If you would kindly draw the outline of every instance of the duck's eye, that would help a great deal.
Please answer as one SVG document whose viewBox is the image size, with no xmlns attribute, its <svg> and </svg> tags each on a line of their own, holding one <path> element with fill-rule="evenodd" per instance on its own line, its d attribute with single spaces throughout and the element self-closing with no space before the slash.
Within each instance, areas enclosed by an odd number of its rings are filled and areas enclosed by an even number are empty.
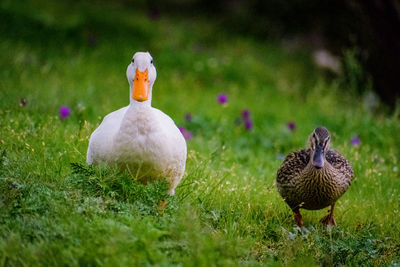
<svg viewBox="0 0 400 267">
<path fill-rule="evenodd" d="M 134 59 L 133 58 L 131 62 L 134 63 Z"/>
<path fill-rule="evenodd" d="M 153 60 L 151 60 L 151 64 L 153 64 Z"/>
<path fill-rule="evenodd" d="M 326 147 L 329 141 L 329 138 L 325 140 L 324 145 L 324 149 Z"/>
</svg>

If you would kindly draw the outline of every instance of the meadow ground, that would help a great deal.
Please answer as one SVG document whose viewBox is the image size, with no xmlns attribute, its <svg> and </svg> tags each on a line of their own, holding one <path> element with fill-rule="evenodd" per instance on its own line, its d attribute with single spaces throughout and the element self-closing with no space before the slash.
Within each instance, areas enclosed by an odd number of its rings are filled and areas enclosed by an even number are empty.
<svg viewBox="0 0 400 267">
<path fill-rule="evenodd" d="M 400 224 L 399 113 L 384 114 L 374 108 L 350 87 L 340 87 L 340 77 L 333 79 L 313 67 L 310 51 L 303 49 L 293 51 L 272 43 L 227 33 L 212 24 L 212 20 L 163 16 L 155 20 L 134 9 L 110 4 L 75 4 L 59 1 L 49 5 L 42 1 L 2 1 L 0 8 L 0 266 L 15 266 L 102 265 L 109 266 L 144 265 L 222 266 L 237 265 L 371 265 L 398 266 L 400 262 Z M 159 213 L 158 204 L 165 196 L 166 185 L 161 182 L 143 186 L 126 174 L 104 166 L 92 168 L 86 166 L 85 159 L 89 136 L 106 114 L 128 104 L 128 87 L 125 71 L 134 51 L 150 51 L 155 60 L 158 75 L 153 92 L 153 105 L 171 116 L 176 123 L 193 133 L 189 141 L 186 173 L 174 197 L 170 197 L 164 214 Z M 305 230 L 296 229 L 292 214 L 277 192 L 274 182 L 276 173 L 286 153 L 303 147 L 310 132 L 318 125 L 324 125 L 332 132 L 332 146 L 352 162 L 356 178 L 346 194 L 338 201 L 335 213 L 338 227 L 328 229 L 317 222 L 328 210 L 303 211 Z M 243 110 L 249 110 L 253 128 L 247 131 L 241 118 Z M 59 119 L 60 106 L 68 106 L 72 112 L 66 119 Z M 229 102 L 220 105 L 216 99 L 218 94 L 226 94 Z M 360 139 L 360 146 L 351 143 L 354 136 Z M 289 121 L 294 123 L 294 131 L 288 127 Z M 191 113 L 192 121 L 185 118 L 187 113 Z"/>
</svg>

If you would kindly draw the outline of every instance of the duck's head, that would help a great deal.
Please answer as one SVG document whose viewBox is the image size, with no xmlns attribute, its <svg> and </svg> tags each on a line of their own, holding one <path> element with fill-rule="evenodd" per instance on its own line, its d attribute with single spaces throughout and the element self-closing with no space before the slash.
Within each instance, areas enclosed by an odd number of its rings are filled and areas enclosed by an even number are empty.
<svg viewBox="0 0 400 267">
<path fill-rule="evenodd" d="M 309 137 L 307 146 L 311 151 L 311 163 L 316 169 L 320 169 L 324 167 L 324 161 L 326 153 L 329 150 L 330 146 L 330 134 L 328 130 L 324 127 L 322 125 L 321 127 L 317 127 L 311 134 Z"/>
<path fill-rule="evenodd" d="M 153 63 L 153 59 L 149 52 L 138 52 L 134 54 L 131 62 L 128 66 L 126 73 L 127 77 L 130 87 L 130 97 L 132 103 L 134 101 L 141 102 L 147 101 L 151 102 L 152 91 L 152 87 L 155 81 L 157 76 L 155 67 Z"/>
</svg>

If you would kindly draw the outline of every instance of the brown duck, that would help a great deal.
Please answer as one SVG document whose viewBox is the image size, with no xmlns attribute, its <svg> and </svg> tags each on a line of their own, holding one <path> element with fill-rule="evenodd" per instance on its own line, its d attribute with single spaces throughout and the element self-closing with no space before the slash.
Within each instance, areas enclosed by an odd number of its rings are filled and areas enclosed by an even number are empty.
<svg viewBox="0 0 400 267">
<path fill-rule="evenodd" d="M 320 220 L 321 223 L 336 226 L 336 222 L 333 214 L 335 202 L 344 194 L 350 185 L 353 179 L 353 171 L 352 167 L 348 161 L 336 151 L 330 149 L 330 132 L 324 127 L 317 127 L 311 134 L 308 139 L 307 148 L 290 153 L 285 159 L 277 173 L 276 182 L 278 191 L 294 213 L 295 219 L 299 227 L 303 227 L 303 221 L 300 212 L 300 208 L 311 210 L 318 210 L 330 206 L 329 214 Z"/>
</svg>

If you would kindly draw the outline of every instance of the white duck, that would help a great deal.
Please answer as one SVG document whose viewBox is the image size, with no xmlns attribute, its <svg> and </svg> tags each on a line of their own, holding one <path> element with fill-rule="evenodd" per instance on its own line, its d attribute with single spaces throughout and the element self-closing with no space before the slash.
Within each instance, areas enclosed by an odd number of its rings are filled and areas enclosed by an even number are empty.
<svg viewBox="0 0 400 267">
<path fill-rule="evenodd" d="M 127 168 L 131 174 L 145 183 L 150 180 L 159 179 L 167 179 L 170 185 L 168 194 L 174 195 L 174 190 L 181 180 L 184 173 L 187 153 L 186 141 L 172 119 L 160 110 L 151 107 L 152 87 L 156 79 L 156 72 L 151 54 L 137 51 L 128 67 L 126 73 L 130 88 L 130 105 L 108 114 L 96 130 L 91 134 L 87 155 L 87 164 L 94 164 L 104 162 L 117 165 L 122 168 Z"/>
</svg>

